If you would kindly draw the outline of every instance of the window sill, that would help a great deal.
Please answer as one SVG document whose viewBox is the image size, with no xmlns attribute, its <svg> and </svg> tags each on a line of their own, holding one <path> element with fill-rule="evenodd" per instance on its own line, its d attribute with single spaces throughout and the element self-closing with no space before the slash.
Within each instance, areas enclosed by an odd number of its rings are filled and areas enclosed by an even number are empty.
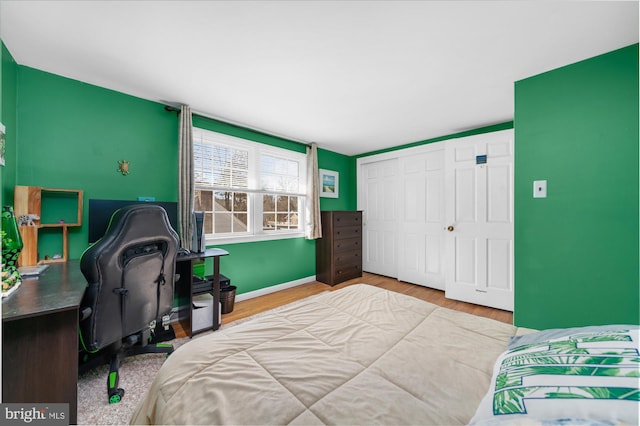
<svg viewBox="0 0 640 426">
<path fill-rule="evenodd" d="M 206 247 L 218 245 L 253 242 L 257 242 L 275 240 L 299 238 L 305 238 L 305 232 L 293 232 L 289 233 L 265 234 L 246 236 L 214 237 L 206 236 Z"/>
</svg>

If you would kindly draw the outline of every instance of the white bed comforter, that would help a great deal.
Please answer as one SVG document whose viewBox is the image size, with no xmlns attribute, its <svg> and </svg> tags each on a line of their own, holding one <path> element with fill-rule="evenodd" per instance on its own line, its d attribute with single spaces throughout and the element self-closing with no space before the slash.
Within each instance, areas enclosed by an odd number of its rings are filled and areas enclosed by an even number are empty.
<svg viewBox="0 0 640 426">
<path fill-rule="evenodd" d="M 512 325 L 443 308 L 412 297 L 361 284 L 325 293 L 253 320 L 195 339 L 177 350 L 167 359 L 131 420 L 131 424 L 217 424 L 240 425 L 271 424 L 394 424 L 447 425 L 468 423 L 489 386 L 494 362 L 518 329 Z"/>
</svg>

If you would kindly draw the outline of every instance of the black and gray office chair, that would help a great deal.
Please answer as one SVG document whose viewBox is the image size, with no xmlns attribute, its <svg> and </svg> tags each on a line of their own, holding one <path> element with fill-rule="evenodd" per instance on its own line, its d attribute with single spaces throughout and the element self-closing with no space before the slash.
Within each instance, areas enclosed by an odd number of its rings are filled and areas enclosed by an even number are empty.
<svg viewBox="0 0 640 426">
<path fill-rule="evenodd" d="M 88 358 L 92 353 L 97 364 L 110 362 L 110 369 L 107 381 L 109 403 L 120 402 L 125 390 L 118 388 L 118 370 L 121 359 L 127 356 L 153 352 L 170 353 L 174 350 L 170 344 L 150 344 L 154 327 L 161 321 L 168 328 L 169 314 L 173 305 L 175 275 L 175 262 L 178 243 L 178 236 L 171 226 L 165 210 L 161 206 L 143 204 L 124 207 L 115 212 L 104 237 L 87 249 L 81 258 L 80 266 L 88 284 L 81 306 L 80 336 L 81 366 L 83 357 Z"/>
</svg>

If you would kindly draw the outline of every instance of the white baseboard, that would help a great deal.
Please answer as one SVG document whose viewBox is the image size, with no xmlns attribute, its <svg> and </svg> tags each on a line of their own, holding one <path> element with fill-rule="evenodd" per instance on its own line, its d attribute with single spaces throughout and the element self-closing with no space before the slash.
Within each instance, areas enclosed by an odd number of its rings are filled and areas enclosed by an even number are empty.
<svg viewBox="0 0 640 426">
<path fill-rule="evenodd" d="M 240 294 L 235 296 L 235 301 L 238 302 L 261 296 L 275 292 L 294 287 L 310 282 L 316 281 L 316 275 L 280 284 L 275 285 L 257 290 L 245 293 Z"/>
</svg>

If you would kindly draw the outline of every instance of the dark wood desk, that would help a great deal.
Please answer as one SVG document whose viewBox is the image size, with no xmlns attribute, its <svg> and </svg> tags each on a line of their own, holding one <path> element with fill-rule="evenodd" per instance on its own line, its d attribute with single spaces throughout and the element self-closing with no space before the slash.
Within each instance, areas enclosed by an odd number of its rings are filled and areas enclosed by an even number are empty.
<svg viewBox="0 0 640 426">
<path fill-rule="evenodd" d="M 2 301 L 2 398 L 4 403 L 69 403 L 69 420 L 71 424 L 77 423 L 78 338 L 79 307 L 86 287 L 86 281 L 80 270 L 79 260 L 64 263 L 52 264 L 37 278 L 23 279 L 21 286 L 12 294 Z"/>
<path fill-rule="evenodd" d="M 187 255 L 181 255 L 176 258 L 176 269 L 175 273 L 180 276 L 175 283 L 175 297 L 182 302 L 188 300 L 189 305 L 188 309 L 183 309 L 179 311 L 179 321 L 182 328 L 188 336 L 211 329 L 216 330 L 220 327 L 219 319 L 220 307 L 220 257 L 228 255 L 226 250 L 215 248 L 210 248 L 201 253 L 191 253 Z M 213 285 L 211 291 L 213 298 L 213 311 L 212 326 L 195 331 L 192 326 L 193 324 L 192 308 L 193 304 L 193 269 L 194 263 L 203 261 L 207 258 L 213 258 Z"/>
</svg>

